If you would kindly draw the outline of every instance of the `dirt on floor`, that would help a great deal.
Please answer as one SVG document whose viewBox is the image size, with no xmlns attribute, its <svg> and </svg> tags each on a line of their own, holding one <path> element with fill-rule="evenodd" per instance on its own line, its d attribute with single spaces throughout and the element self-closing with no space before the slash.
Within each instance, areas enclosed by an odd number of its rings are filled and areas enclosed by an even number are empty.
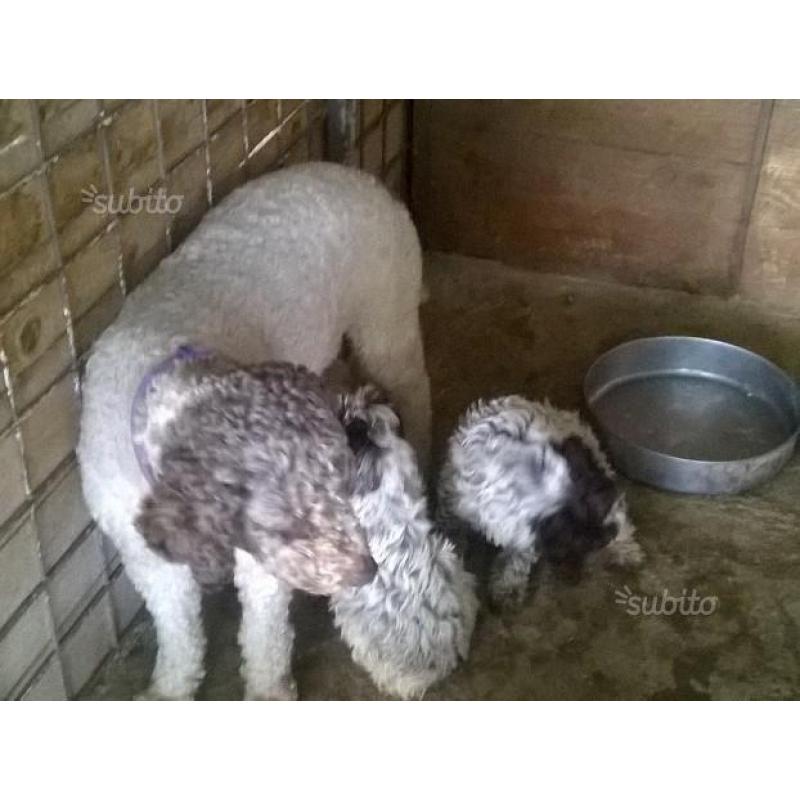
<svg viewBox="0 0 800 800">
<path fill-rule="evenodd" d="M 578 583 L 566 583 L 543 566 L 534 574 L 528 601 L 519 611 L 498 613 L 483 605 L 468 663 L 426 695 L 428 699 L 779 699 L 800 697 L 800 459 L 796 456 L 777 478 L 748 493 L 731 497 L 703 497 L 663 493 L 628 483 L 629 506 L 648 560 L 637 571 L 597 570 L 586 572 Z M 527 273 L 490 262 L 432 254 L 426 270 L 430 297 L 422 312 L 435 416 L 435 436 L 438 452 L 460 413 L 473 399 L 514 392 L 573 408 L 581 405 L 581 379 L 596 356 L 622 341 L 644 335 L 683 334 L 725 339 L 763 354 L 794 375 L 800 375 L 800 318 L 776 315 L 744 302 Z M 302 699 L 381 699 L 364 671 L 354 665 L 331 623 L 323 598 L 297 597 L 293 609 L 297 630 L 295 673 Z M 235 699 L 242 696 L 236 636 L 239 610 L 234 595 L 224 592 L 207 600 L 208 675 L 199 696 L 204 699 Z M 144 612 L 132 627 L 119 653 L 109 660 L 83 695 L 87 699 L 125 699 L 145 688 L 154 657 L 154 633 Z M 675 603 L 692 593 L 706 614 L 666 613 Z"/>
</svg>

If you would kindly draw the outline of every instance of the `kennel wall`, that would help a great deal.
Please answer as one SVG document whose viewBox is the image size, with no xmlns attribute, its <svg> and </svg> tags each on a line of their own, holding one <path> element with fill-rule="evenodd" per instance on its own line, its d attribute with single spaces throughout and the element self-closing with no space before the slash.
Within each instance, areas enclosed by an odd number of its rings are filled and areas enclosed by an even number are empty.
<svg viewBox="0 0 800 800">
<path fill-rule="evenodd" d="M 244 180 L 284 165 L 331 155 L 376 174 L 401 196 L 406 192 L 408 104 L 400 101 L 234 100 L 80 100 L 0 101 L 0 493 L 0 698 L 55 699 L 75 696 L 115 646 L 141 604 L 112 547 L 93 524 L 83 502 L 74 453 L 79 423 L 81 370 L 93 341 L 114 318 L 124 299 L 171 249 L 177 247 L 206 211 Z M 163 189 L 162 210 L 171 196 L 181 197 L 180 209 L 171 204 L 171 213 L 136 212 L 130 195 L 155 197 Z"/>
<path fill-rule="evenodd" d="M 800 101 L 427 101 L 414 103 L 414 207 L 426 247 L 497 260 L 531 269 L 707 294 L 736 295 L 792 313 L 800 313 Z"/>
</svg>

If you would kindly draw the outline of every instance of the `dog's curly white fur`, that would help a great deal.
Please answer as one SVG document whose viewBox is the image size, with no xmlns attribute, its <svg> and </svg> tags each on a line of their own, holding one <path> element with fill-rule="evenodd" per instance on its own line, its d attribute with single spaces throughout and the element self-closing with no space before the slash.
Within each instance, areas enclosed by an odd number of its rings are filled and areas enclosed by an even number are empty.
<svg viewBox="0 0 800 800">
<path fill-rule="evenodd" d="M 344 398 L 343 419 L 356 459 L 353 506 L 379 571 L 371 583 L 335 594 L 330 600 L 335 620 L 352 651 L 354 660 L 367 670 L 380 689 L 404 698 L 421 697 L 432 684 L 447 676 L 468 653 L 477 607 L 473 576 L 465 570 L 451 543 L 431 528 L 421 476 L 412 449 L 400 435 L 397 415 L 368 386 Z"/>
<path fill-rule="evenodd" d="M 490 596 L 501 605 L 519 603 L 525 596 L 532 566 L 542 554 L 556 560 L 580 560 L 597 552 L 613 564 L 638 564 L 643 554 L 634 537 L 635 529 L 628 517 L 624 495 L 615 486 L 615 475 L 591 428 L 577 414 L 518 396 L 509 396 L 476 403 L 467 410 L 451 437 L 439 484 L 439 513 L 444 525 L 463 523 L 500 548 L 490 579 Z"/>
<path fill-rule="evenodd" d="M 205 646 L 200 615 L 200 587 L 188 565 L 172 563 L 149 548 L 133 523 L 150 486 L 135 456 L 130 432 L 131 403 L 142 378 L 180 345 L 190 343 L 204 346 L 243 365 L 279 360 L 302 364 L 319 374 L 335 358 L 346 335 L 367 373 L 390 392 L 405 419 L 411 441 L 424 452 L 428 449 L 430 398 L 418 318 L 421 289 L 421 258 L 417 236 L 407 212 L 370 176 L 332 164 L 310 164 L 291 168 L 260 178 L 235 191 L 208 215 L 184 243 L 127 299 L 119 316 L 96 343 L 86 368 L 79 456 L 85 498 L 94 517 L 119 550 L 128 573 L 154 618 L 159 645 L 149 695 L 166 698 L 191 698 L 202 679 Z M 263 641 L 267 625 L 284 625 L 287 602 L 271 573 L 245 554 L 237 555 L 234 578 L 244 605 L 241 639 L 245 655 L 243 670 L 248 696 L 286 696 L 292 693 L 286 684 L 287 655 L 276 660 Z"/>
</svg>

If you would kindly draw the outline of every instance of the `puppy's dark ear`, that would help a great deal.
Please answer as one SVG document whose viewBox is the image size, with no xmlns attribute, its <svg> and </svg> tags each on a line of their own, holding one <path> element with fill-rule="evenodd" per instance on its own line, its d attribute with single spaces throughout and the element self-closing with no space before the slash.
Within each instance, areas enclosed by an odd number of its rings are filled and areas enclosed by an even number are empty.
<svg viewBox="0 0 800 800">
<path fill-rule="evenodd" d="M 578 436 L 571 436 L 564 440 L 558 448 L 559 451 L 568 462 L 571 480 L 574 488 L 573 502 L 575 515 L 587 522 L 600 523 L 605 519 L 618 496 L 618 491 L 612 479 L 607 476 L 596 462 L 590 450 Z"/>
<path fill-rule="evenodd" d="M 353 453 L 358 454 L 371 444 L 369 437 L 369 428 L 366 421 L 356 417 L 345 426 L 345 431 L 347 436 L 348 444 Z"/>
<path fill-rule="evenodd" d="M 568 462 L 571 472 L 583 476 L 597 469 L 592 458 L 590 451 L 581 439 L 577 436 L 571 436 L 566 439 L 556 448 Z"/>
</svg>

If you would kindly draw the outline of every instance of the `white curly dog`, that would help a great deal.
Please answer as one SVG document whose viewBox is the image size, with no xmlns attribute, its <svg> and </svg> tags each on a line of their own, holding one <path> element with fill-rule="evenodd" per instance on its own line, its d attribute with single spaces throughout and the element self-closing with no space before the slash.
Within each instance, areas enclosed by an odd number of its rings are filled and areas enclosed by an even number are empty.
<svg viewBox="0 0 800 800">
<path fill-rule="evenodd" d="M 178 349 L 204 348 L 243 365 L 275 361 L 295 362 L 319 374 L 335 359 L 346 336 L 364 373 L 387 390 L 403 419 L 407 436 L 423 456 L 429 447 L 430 396 L 418 316 L 421 293 L 421 254 L 417 235 L 406 209 L 371 177 L 337 165 L 319 163 L 298 166 L 265 176 L 238 189 L 208 214 L 191 236 L 127 299 L 118 318 L 97 341 L 87 365 L 83 391 L 82 427 L 78 453 L 86 500 L 95 519 L 117 547 L 129 575 L 154 619 L 159 647 L 148 696 L 173 699 L 192 698 L 204 675 L 204 637 L 201 618 L 201 588 L 189 565 L 170 561 L 148 546 L 134 523 L 152 487 L 132 440 L 132 412 L 136 396 Z M 286 698 L 295 696 L 290 671 L 292 639 L 287 618 L 291 590 L 247 550 L 235 550 L 234 579 L 243 607 L 241 641 L 247 698 Z M 168 414 L 178 415 L 181 400 L 177 396 L 174 409 L 166 406 Z"/>
</svg>

